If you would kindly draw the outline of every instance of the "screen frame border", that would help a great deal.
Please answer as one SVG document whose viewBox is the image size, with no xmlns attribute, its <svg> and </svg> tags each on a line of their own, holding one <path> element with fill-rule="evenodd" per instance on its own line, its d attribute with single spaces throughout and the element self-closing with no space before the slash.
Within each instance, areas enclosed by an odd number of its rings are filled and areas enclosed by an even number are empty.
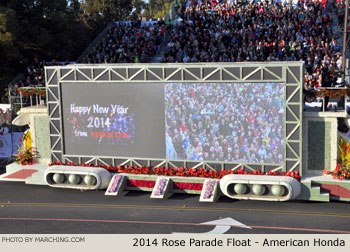
<svg viewBox="0 0 350 252">
<path fill-rule="evenodd" d="M 303 88 L 304 62 L 258 62 L 254 63 L 220 63 L 162 64 L 101 64 L 97 65 L 77 64 L 62 66 L 45 66 L 45 80 L 47 91 L 46 99 L 49 117 L 50 137 L 50 161 L 56 161 L 80 163 L 114 165 L 139 165 L 177 167 L 184 167 L 195 168 L 200 167 L 218 170 L 228 169 L 235 170 L 242 168 L 248 171 L 259 170 L 263 172 L 272 171 L 297 171 L 302 175 L 303 142 L 302 138 Z M 161 84 L 172 83 L 277 83 L 284 83 L 285 87 L 284 118 L 284 164 L 257 164 L 217 161 L 202 161 L 142 158 L 134 157 L 120 157 L 80 155 L 68 155 L 64 150 L 61 96 L 61 85 L 72 83 L 88 83 L 86 82 L 102 85 L 106 83 L 122 83 L 126 85 L 130 83 L 157 83 Z"/>
</svg>

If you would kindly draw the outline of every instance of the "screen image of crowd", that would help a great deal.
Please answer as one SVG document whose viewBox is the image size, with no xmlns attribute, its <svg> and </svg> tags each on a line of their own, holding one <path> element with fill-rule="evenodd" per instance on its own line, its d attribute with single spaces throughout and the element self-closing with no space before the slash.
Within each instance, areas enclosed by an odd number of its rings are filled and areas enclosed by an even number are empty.
<svg viewBox="0 0 350 252">
<path fill-rule="evenodd" d="M 165 84 L 166 147 L 166 155 L 167 159 L 190 160 L 219 161 L 243 163 L 254 163 L 277 164 L 283 163 L 284 157 L 284 84 L 276 83 L 242 83 L 180 84 Z"/>
</svg>

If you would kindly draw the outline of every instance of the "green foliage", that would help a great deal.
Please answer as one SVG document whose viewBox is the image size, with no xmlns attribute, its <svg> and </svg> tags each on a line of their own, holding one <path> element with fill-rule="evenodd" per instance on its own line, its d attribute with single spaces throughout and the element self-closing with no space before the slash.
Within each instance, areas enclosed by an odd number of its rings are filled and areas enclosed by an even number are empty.
<svg viewBox="0 0 350 252">
<path fill-rule="evenodd" d="M 16 14 L 14 10 L 7 8 L 1 4 L 0 7 L 0 58 L 2 59 L 0 62 L 0 97 L 3 97 L 6 85 L 3 84 L 7 84 L 16 73 L 16 69 L 12 66 L 11 62 L 17 61 L 17 60 L 21 55 L 17 47 L 15 47 L 16 40 L 17 34 L 16 28 L 18 27 L 15 17 Z M 2 98 L 0 102 L 4 102 Z"/>
<path fill-rule="evenodd" d="M 104 27 L 108 23 L 114 19 L 117 20 L 130 20 L 137 19 L 140 15 L 146 6 L 145 2 L 142 0 L 83 0 L 81 7 L 83 11 L 83 17 L 85 22 L 88 27 L 96 29 L 101 23 Z"/>
<path fill-rule="evenodd" d="M 164 18 L 169 11 L 172 6 L 174 2 L 174 0 L 149 0 L 149 3 L 145 13 L 145 16 L 148 18 L 158 19 L 159 18 Z"/>
<path fill-rule="evenodd" d="M 30 64 L 35 57 L 48 60 L 55 59 L 63 61 L 67 59 L 71 59 L 75 60 L 88 45 L 93 38 L 89 38 L 80 19 L 81 12 L 79 0 L 8 0 L 0 3 L 0 56 L 2 60 L 0 62 L 0 97 L 4 97 L 4 91 L 10 81 L 18 74 L 24 72 L 26 67 Z M 76 32 L 81 29 L 85 32 Z"/>
<path fill-rule="evenodd" d="M 139 18 L 147 4 L 142 0 L 34 0 L 8 0 L 0 2 L 0 97 L 5 97 L 4 91 L 10 81 L 19 73 L 23 73 L 28 65 L 32 62 L 35 57 L 48 60 L 56 59 L 57 61 L 76 60 L 84 50 L 96 36 L 112 19 L 119 20 L 130 20 Z"/>
</svg>

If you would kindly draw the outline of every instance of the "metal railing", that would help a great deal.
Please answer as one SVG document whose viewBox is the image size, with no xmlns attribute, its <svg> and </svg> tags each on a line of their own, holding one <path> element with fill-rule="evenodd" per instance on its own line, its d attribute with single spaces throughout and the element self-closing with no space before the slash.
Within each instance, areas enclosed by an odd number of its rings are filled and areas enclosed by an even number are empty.
<svg viewBox="0 0 350 252">
<path fill-rule="evenodd" d="M 8 90 L 9 90 L 9 94 L 8 98 L 11 105 L 11 109 L 13 113 L 17 113 L 21 108 L 31 106 L 42 106 L 46 105 L 46 88 L 44 87 L 25 87 L 17 89 L 12 87 L 13 88 L 9 87 Z"/>
<path fill-rule="evenodd" d="M 349 88 L 345 87 L 323 87 L 318 91 L 327 90 L 333 93 L 331 97 L 327 95 L 320 96 L 316 96 L 316 91 L 310 91 L 304 92 L 304 111 L 315 112 L 327 112 L 325 111 L 333 112 L 337 111 L 339 112 L 343 112 L 347 110 L 350 105 L 349 97 L 346 91 Z M 314 104 L 321 105 L 321 107 L 317 106 L 312 107 L 308 107 L 306 106 L 305 101 L 310 105 Z M 334 94 L 337 92 L 343 92 L 346 94 L 338 96 Z"/>
</svg>

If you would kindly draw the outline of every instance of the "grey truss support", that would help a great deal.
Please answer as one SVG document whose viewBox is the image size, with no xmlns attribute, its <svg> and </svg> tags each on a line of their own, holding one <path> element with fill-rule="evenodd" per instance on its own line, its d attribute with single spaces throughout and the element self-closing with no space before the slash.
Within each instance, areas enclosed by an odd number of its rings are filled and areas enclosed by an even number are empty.
<svg viewBox="0 0 350 252">
<path fill-rule="evenodd" d="M 218 170 L 225 169 L 235 170 L 243 168 L 249 171 L 255 170 L 268 171 L 298 171 L 302 175 L 302 91 L 304 62 L 276 62 L 274 63 L 210 63 L 188 64 L 123 64 L 81 65 L 53 66 L 45 67 L 45 78 L 47 90 L 47 100 L 50 126 L 51 160 L 56 161 L 100 164 L 123 165 L 143 165 L 180 167 L 201 167 Z M 70 155 L 65 153 L 62 134 L 63 130 L 60 85 L 73 82 L 78 83 L 122 83 L 126 85 L 131 82 L 154 83 L 165 83 L 169 82 L 188 83 L 241 83 L 245 82 L 254 83 L 265 83 L 276 82 L 285 84 L 285 103 L 284 154 L 285 160 L 283 165 L 269 164 L 252 164 L 206 161 L 173 160 L 161 159 L 149 159 L 133 157 L 99 157 Z"/>
</svg>

